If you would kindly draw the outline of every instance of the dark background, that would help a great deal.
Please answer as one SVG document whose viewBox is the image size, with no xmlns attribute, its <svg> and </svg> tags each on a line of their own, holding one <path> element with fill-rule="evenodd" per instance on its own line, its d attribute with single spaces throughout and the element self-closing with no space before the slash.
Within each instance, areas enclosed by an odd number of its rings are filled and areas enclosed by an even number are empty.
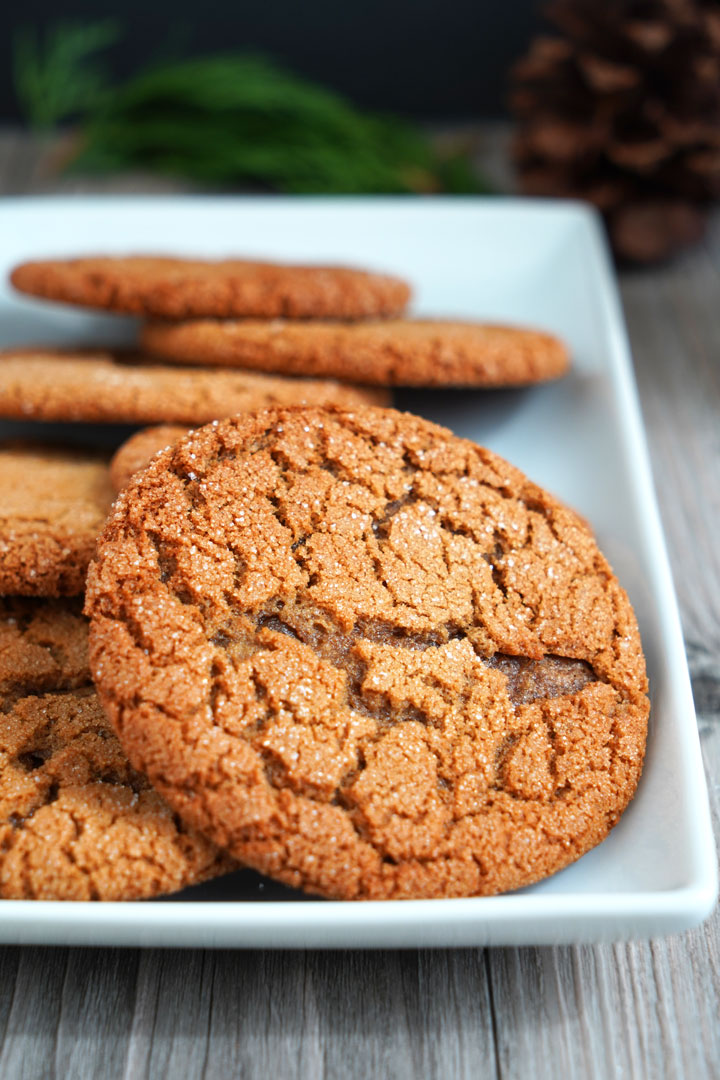
<svg viewBox="0 0 720 1080">
<path fill-rule="evenodd" d="M 21 119 L 12 85 L 12 42 L 15 30 L 20 26 L 41 27 L 60 19 L 90 21 L 115 17 L 124 33 L 106 55 L 109 69 L 120 77 L 161 56 L 178 57 L 231 49 L 262 51 L 299 73 L 335 88 L 360 105 L 426 119 L 483 119 L 504 116 L 507 70 L 541 26 L 539 0 L 261 0 L 205 4 L 200 0 L 125 0 L 121 8 L 104 0 L 76 0 L 70 9 L 51 0 L 20 0 L 5 7 L 0 38 L 0 124 Z"/>
</svg>

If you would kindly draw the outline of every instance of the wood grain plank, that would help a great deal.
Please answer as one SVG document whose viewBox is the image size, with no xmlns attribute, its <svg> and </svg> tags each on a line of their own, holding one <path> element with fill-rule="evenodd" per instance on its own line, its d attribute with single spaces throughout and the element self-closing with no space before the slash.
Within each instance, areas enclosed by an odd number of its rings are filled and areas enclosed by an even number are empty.
<svg viewBox="0 0 720 1080">
<path fill-rule="evenodd" d="M 141 955 L 137 975 L 137 986 L 134 1015 L 126 1033 L 127 1052 L 124 1076 L 129 1080 L 160 1076 L 199 1077 L 204 1075 L 209 1035 L 209 1019 L 212 996 L 212 985 L 215 955 L 201 950 L 146 950 Z"/>
<path fill-rule="evenodd" d="M 84 1080 L 88 1078 L 102 1076 L 104 1080 L 119 1080 L 123 1076 L 127 1049 L 127 1035 L 134 1012 L 139 954 L 137 950 L 105 949 L 70 949 L 60 1005 L 54 1063 L 56 1075 L 65 1080 Z"/>
<path fill-rule="evenodd" d="M 423 1046 L 422 1069 L 418 1076 L 456 1076 L 466 1078 L 501 1076 L 496 1039 L 495 1003 L 492 999 L 487 959 L 489 950 L 468 950 L 440 951 L 425 951 L 420 954 L 419 974 L 421 995 L 419 1012 L 409 1024 L 412 1035 Z"/>
<path fill-rule="evenodd" d="M 2 947 L 0 951 L 0 1047 L 2 1047 L 8 1027 L 8 1022 L 12 1009 L 18 971 L 22 949 L 15 947 Z"/>
<path fill-rule="evenodd" d="M 349 1069 L 356 1080 L 373 1080 L 378 1076 L 407 1080 L 420 1076 L 476 1077 L 479 1062 L 485 1075 L 496 1076 L 492 1026 L 483 950 L 429 952 L 176 952 L 152 951 L 141 955 L 135 1015 L 132 1025 L 124 1075 L 129 1079 L 180 1075 L 214 1080 L 231 1076 L 327 1077 L 345 1080 Z"/>
<path fill-rule="evenodd" d="M 307 983 L 306 957 L 304 953 L 251 951 L 241 955 L 228 951 L 216 955 L 207 1063 L 204 1075 L 208 1080 L 221 1080 L 229 1075 L 251 1076 L 255 1075 L 286 1076 L 291 1080 L 302 1076 L 321 1075 L 322 1048 L 319 1044 L 317 1016 L 314 1009 L 314 996 Z"/>
<path fill-rule="evenodd" d="M 319 1020 L 319 1036 L 324 1049 L 324 1076 L 338 1079 L 346 1075 L 348 1059 L 355 1063 L 353 1075 L 369 1080 L 380 1075 L 404 1080 L 415 1077 L 445 1075 L 463 1077 L 477 1075 L 477 1064 L 482 1061 L 484 1075 L 496 1075 L 493 1031 L 482 951 L 434 952 L 409 951 L 308 954 L 308 969 Z"/>
<path fill-rule="evenodd" d="M 62 1006 L 63 991 L 68 969 L 68 949 L 27 947 L 19 950 L 19 959 L 5 1033 L 0 1051 L 0 1077 L 16 1080 L 45 1080 L 55 1076 L 55 1057 Z"/>
</svg>

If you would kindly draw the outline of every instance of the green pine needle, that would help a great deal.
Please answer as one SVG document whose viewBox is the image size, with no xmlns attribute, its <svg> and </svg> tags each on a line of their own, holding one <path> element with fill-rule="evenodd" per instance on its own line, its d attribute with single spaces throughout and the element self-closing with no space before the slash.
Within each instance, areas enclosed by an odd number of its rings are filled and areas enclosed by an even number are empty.
<svg viewBox="0 0 720 1080">
<path fill-rule="evenodd" d="M 18 31 L 13 42 L 13 76 L 16 93 L 24 113 L 32 127 L 39 130 L 50 130 L 62 121 L 85 112 L 95 104 L 107 85 L 107 80 L 103 68 L 89 58 L 113 43 L 119 35 L 119 27 L 113 19 L 95 23 L 59 23 L 47 31 L 43 40 L 27 28 Z"/>
<path fill-rule="evenodd" d="M 289 73 L 265 58 L 244 54 L 228 54 L 155 64 L 108 93 L 98 94 L 102 84 L 87 57 L 108 43 L 108 23 L 85 27 L 85 38 L 57 28 L 42 53 L 28 34 L 16 43 L 17 90 L 34 126 L 47 126 L 80 111 L 85 113 L 80 151 L 74 163 L 75 169 L 116 170 L 142 168 L 216 185 L 250 185 L 293 193 L 332 193 L 475 192 L 483 189 L 465 156 L 442 157 L 411 124 L 361 111 L 335 93 Z M 25 70 L 22 96 L 20 73 Z M 65 90 L 58 88 L 64 74 Z"/>
</svg>

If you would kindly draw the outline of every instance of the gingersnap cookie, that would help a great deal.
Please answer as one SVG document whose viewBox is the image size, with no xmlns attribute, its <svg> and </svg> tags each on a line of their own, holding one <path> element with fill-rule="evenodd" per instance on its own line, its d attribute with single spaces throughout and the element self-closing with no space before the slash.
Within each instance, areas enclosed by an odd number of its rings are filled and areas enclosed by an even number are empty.
<svg viewBox="0 0 720 1080">
<path fill-rule="evenodd" d="M 6 899 L 87 900 L 134 900 L 171 892 L 235 868 L 231 860 L 206 840 L 187 829 L 141 774 L 130 766 L 92 688 L 88 687 L 68 692 L 26 697 L 16 702 L 10 712 L 0 714 L 0 897 Z"/>
<path fill-rule="evenodd" d="M 170 447 L 189 432 L 184 426 L 167 424 L 142 429 L 128 438 L 118 449 L 113 456 L 110 463 L 110 477 L 116 491 L 122 490 L 134 474 L 145 467 L 160 451 Z"/>
<path fill-rule="evenodd" d="M 289 378 L 254 372 L 182 368 L 146 362 L 139 355 L 123 351 L 46 349 L 41 347 L 0 352 L 0 416 L 19 419 L 127 423 L 150 423 L 163 421 L 200 425 L 219 417 L 276 404 L 300 403 L 348 405 L 386 403 L 381 391 L 339 383 L 335 380 Z"/>
<path fill-rule="evenodd" d="M 124 488 L 135 473 L 146 467 L 153 458 L 163 450 L 168 448 L 188 433 L 188 428 L 177 425 L 159 425 L 140 430 L 129 437 L 118 449 L 113 456 L 110 463 L 110 475 L 114 488 L 118 492 Z M 592 531 L 592 527 L 587 519 L 565 504 L 568 512 L 574 515 L 581 527 Z"/>
<path fill-rule="evenodd" d="M 388 320 L 351 324 L 281 320 L 266 321 L 198 320 L 179 324 L 157 322 L 146 325 L 141 333 L 141 345 L 149 352 L 170 361 L 244 367 L 300 375 L 331 376 L 378 385 L 498 387 L 532 383 L 562 376 L 570 367 L 566 346 L 551 334 L 529 329 L 465 322 L 417 320 Z"/>
<path fill-rule="evenodd" d="M 71 598 L 62 600 L 24 597 L 0 597 L 0 710 L 6 710 L 9 704 L 17 698 L 50 690 L 65 690 L 89 684 L 91 680 L 87 650 L 87 620 L 82 614 L 82 600 Z"/>
<path fill-rule="evenodd" d="M 118 497 L 87 578 L 91 665 L 99 693 L 128 756 L 186 821 L 237 858 L 287 884 L 335 898 L 374 899 L 481 895 L 519 888 L 562 868 L 605 838 L 634 793 L 643 762 L 648 710 L 644 661 L 633 609 L 590 534 L 566 508 L 502 459 L 430 422 L 391 410 L 318 410 L 274 409 L 204 427 L 160 455 Z"/>
<path fill-rule="evenodd" d="M 0 595 L 47 596 L 73 596 L 83 592 L 86 571 L 97 537 L 114 497 L 106 458 L 88 451 L 13 443 L 0 445 Z"/>
<path fill-rule="evenodd" d="M 389 275 L 342 267 L 286 265 L 244 260 L 207 260 L 166 257 L 138 256 L 130 257 L 95 257 L 27 262 L 13 269 L 10 279 L 17 290 L 42 298 L 117 312 L 175 319 L 209 316 L 224 317 L 360 318 L 401 314 L 412 292 L 405 282 Z"/>
</svg>

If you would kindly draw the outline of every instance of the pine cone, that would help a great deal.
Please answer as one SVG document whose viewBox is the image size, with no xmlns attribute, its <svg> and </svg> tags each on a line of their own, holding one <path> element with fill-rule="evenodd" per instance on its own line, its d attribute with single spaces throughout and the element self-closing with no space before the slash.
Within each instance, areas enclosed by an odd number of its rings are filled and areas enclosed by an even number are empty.
<svg viewBox="0 0 720 1080">
<path fill-rule="evenodd" d="M 720 194 L 720 6 L 716 0 L 555 0 L 544 12 L 563 36 L 536 38 L 527 56 L 512 68 L 511 106 L 519 119 L 512 151 L 522 189 L 526 194 L 574 197 L 592 202 L 604 215 L 614 250 L 619 257 L 642 263 L 662 258 L 702 237 L 708 207 Z"/>
</svg>

